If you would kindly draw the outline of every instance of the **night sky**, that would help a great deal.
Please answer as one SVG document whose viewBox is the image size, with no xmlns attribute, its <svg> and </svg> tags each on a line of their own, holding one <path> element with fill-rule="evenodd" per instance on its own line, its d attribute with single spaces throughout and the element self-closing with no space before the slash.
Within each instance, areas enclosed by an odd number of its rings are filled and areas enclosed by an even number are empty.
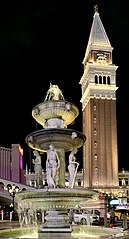
<svg viewBox="0 0 129 239">
<path fill-rule="evenodd" d="M 32 117 L 32 111 L 33 107 L 43 101 L 50 84 L 57 84 L 62 91 L 65 98 L 78 106 L 80 114 L 76 120 L 74 125 L 67 127 L 69 128 L 73 127 L 77 130 L 82 131 L 82 115 L 80 99 L 81 99 L 81 86 L 79 83 L 83 73 L 83 66 L 82 62 L 84 57 L 89 37 L 94 13 L 94 4 L 98 3 L 99 14 L 113 49 L 113 63 L 119 67 L 116 72 L 117 76 L 116 81 L 119 88 L 117 91 L 117 121 L 118 143 L 118 148 L 119 170 L 123 168 L 129 170 L 128 144 L 129 128 L 128 117 L 129 105 L 129 92 L 128 87 L 129 83 L 129 64 L 128 60 L 129 52 L 129 0 L 103 0 L 99 1 L 88 0 L 76 1 L 68 0 L 70 1 L 42 0 L 23 0 L 7 1 L 5 0 L 0 2 L 0 88 L 1 92 L 0 97 L 0 146 L 5 147 L 11 147 L 11 144 L 19 143 L 24 148 L 24 164 L 30 160 L 29 157 L 32 153 L 25 141 L 25 137 L 30 133 L 38 129 L 42 128 Z"/>
</svg>

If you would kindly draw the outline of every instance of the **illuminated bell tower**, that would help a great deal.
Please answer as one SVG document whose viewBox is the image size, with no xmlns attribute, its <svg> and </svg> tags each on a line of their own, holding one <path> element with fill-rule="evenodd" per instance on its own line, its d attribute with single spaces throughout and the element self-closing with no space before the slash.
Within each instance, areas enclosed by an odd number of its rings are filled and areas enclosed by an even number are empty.
<svg viewBox="0 0 129 239">
<path fill-rule="evenodd" d="M 95 11 L 89 39 L 85 55 L 83 62 L 84 68 L 84 72 L 80 82 L 82 90 L 82 97 L 81 99 L 83 115 L 83 133 L 86 135 L 87 139 L 83 147 L 83 159 L 84 181 L 84 188 L 88 187 L 99 188 L 116 187 L 119 185 L 118 174 L 118 160 L 117 137 L 116 108 L 116 91 L 118 87 L 116 87 L 116 71 L 118 67 L 113 64 L 112 59 L 112 51 L 113 49 L 110 43 L 99 15 L 97 6 L 95 6 Z"/>
</svg>

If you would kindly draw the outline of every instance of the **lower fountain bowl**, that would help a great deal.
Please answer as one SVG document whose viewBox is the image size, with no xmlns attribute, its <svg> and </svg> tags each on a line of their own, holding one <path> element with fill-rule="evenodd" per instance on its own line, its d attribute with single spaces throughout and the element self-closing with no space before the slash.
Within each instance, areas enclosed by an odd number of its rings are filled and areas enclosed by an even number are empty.
<svg viewBox="0 0 129 239">
<path fill-rule="evenodd" d="M 18 207 L 22 209 L 17 211 L 25 212 L 29 212 L 29 211 L 31 207 L 31 215 L 27 213 L 26 214 L 26 218 L 28 218 L 28 222 L 30 221 L 31 223 L 31 218 L 34 218 L 35 213 L 36 215 L 36 210 L 39 209 L 42 213 L 44 210 L 45 214 L 45 221 L 39 225 L 39 233 L 47 233 L 45 232 L 57 233 L 61 232 L 62 233 L 71 233 L 71 226 L 69 221 L 68 210 L 68 209 L 73 208 L 81 203 L 83 203 L 87 201 L 85 200 L 91 199 L 96 193 L 96 191 L 90 190 L 76 189 L 72 189 L 61 188 L 57 189 L 38 189 L 34 192 L 23 192 L 16 195 L 18 206 Z M 22 222 L 23 222 L 23 218 L 19 213 L 19 217 L 21 221 Z M 34 220 L 32 224 L 35 224 Z M 24 221 L 26 221 L 25 219 L 24 217 Z"/>
<path fill-rule="evenodd" d="M 81 203 L 83 203 L 87 200 L 93 197 L 98 192 L 93 190 L 78 189 L 60 188 L 54 188 L 50 189 L 38 189 L 35 191 L 34 191 L 26 192 L 28 191 L 22 192 L 16 195 L 17 202 L 20 204 L 22 201 L 22 205 L 24 202 L 25 207 L 26 207 L 31 205 L 29 204 L 30 202 L 34 209 L 35 208 L 42 208 L 45 210 L 61 210 L 66 209 L 73 208 L 77 205 Z"/>
</svg>

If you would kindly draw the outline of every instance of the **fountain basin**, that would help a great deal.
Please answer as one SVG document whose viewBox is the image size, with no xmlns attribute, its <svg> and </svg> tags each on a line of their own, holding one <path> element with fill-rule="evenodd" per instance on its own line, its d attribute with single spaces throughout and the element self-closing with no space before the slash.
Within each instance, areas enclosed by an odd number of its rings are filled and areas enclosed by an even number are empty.
<svg viewBox="0 0 129 239">
<path fill-rule="evenodd" d="M 57 118 L 55 117 L 61 118 L 64 122 L 64 127 L 67 127 L 67 125 L 71 124 L 77 116 L 78 116 L 79 112 L 78 108 L 72 103 L 67 101 L 59 100 L 53 100 L 51 101 L 45 101 L 39 104 L 33 108 L 32 113 L 33 118 L 40 124 L 44 127 L 45 127 L 45 124 L 46 120 L 53 118 Z"/>
<path fill-rule="evenodd" d="M 120 231 L 123 231 L 119 228 L 110 228 L 91 226 L 86 226 L 82 225 L 84 226 L 73 226 L 72 229 L 73 229 L 71 235 L 64 233 L 54 233 L 42 234 L 41 232 L 40 236 L 37 231 L 30 227 L 31 228 L 17 228 L 7 229 L 1 230 L 1 234 L 0 232 L 2 238 L 30 238 L 28 239 L 33 238 L 56 239 L 67 239 L 65 238 L 72 239 L 81 239 L 79 238 L 88 239 L 97 239 L 95 238 L 104 239 L 109 239 L 113 238 L 122 239 L 128 239 L 129 237 L 129 235 L 126 235 L 126 233 Z"/>
<path fill-rule="evenodd" d="M 49 189 L 51 188 L 47 189 L 37 189 L 36 191 L 26 192 L 28 191 L 21 192 L 17 194 L 16 195 L 17 202 L 27 202 L 25 203 L 30 202 L 36 206 L 37 203 L 39 205 L 37 206 L 42 206 L 43 209 L 60 209 L 64 208 L 67 209 L 75 207 L 78 204 L 86 202 L 86 199 L 92 198 L 98 192 L 93 190 L 76 189 L 76 188 L 70 189 L 72 188 L 55 188 Z"/>
<path fill-rule="evenodd" d="M 44 129 L 33 132 L 28 135 L 25 140 L 29 147 L 35 150 L 39 150 L 42 152 L 47 152 L 48 148 L 49 150 L 49 145 L 52 143 L 56 149 L 60 148 L 65 150 L 65 152 L 71 151 L 74 148 L 78 148 L 82 147 L 86 139 L 86 136 L 82 133 L 78 132 L 80 131 L 69 129 L 57 129 L 53 128 L 51 129 Z M 73 132 L 76 136 L 73 139 L 72 136 Z"/>
<path fill-rule="evenodd" d="M 71 226 L 69 222 L 68 211 L 68 209 L 73 208 L 81 203 L 83 203 L 90 198 L 91 199 L 96 193 L 96 191 L 90 190 L 77 189 L 59 188 L 55 188 L 53 189 L 37 189 L 37 191 L 33 192 L 22 192 L 16 195 L 17 202 L 20 207 L 24 208 L 24 210 L 28 211 L 30 207 L 32 208 L 33 212 L 34 215 L 35 213 L 35 209 L 38 209 L 45 210 L 45 222 L 39 226 L 39 233 L 54 232 L 62 233 L 63 232 L 67 233 L 71 233 Z"/>
</svg>

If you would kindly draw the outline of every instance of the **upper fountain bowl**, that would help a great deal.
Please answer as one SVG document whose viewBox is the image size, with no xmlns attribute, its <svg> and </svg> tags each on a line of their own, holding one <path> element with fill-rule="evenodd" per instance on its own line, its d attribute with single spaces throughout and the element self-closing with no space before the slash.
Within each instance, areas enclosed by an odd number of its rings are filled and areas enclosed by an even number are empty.
<svg viewBox="0 0 129 239">
<path fill-rule="evenodd" d="M 77 107 L 72 103 L 67 101 L 61 100 L 51 100 L 49 101 L 45 101 L 39 104 L 33 108 L 32 113 L 33 118 L 40 124 L 45 128 L 47 128 L 48 126 L 47 124 L 50 120 L 55 118 L 56 124 L 57 128 L 58 126 L 57 120 L 58 121 L 59 119 L 59 128 L 67 128 L 67 125 L 71 124 L 79 114 L 79 111 Z M 50 129 L 50 121 L 49 123 L 49 127 Z"/>
</svg>

